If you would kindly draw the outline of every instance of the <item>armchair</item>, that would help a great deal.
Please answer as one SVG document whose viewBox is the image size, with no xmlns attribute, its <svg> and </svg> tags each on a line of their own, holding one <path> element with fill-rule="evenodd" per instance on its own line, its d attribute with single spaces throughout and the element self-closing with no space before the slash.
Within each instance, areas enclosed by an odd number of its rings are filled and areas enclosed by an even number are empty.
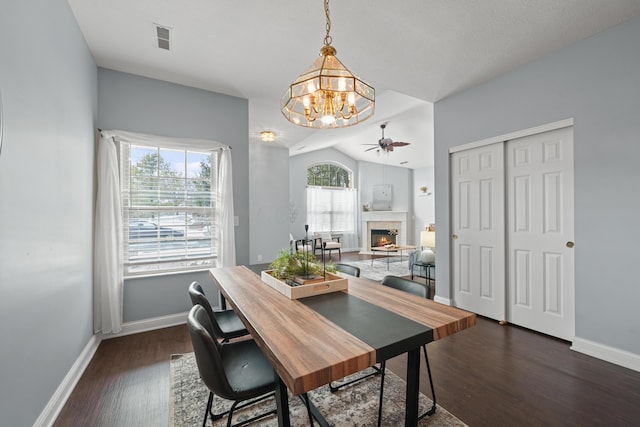
<svg viewBox="0 0 640 427">
<path fill-rule="evenodd" d="M 431 273 L 433 268 L 435 271 L 435 254 L 429 248 L 424 250 L 414 250 L 409 256 L 409 268 L 411 272 L 411 280 L 416 275 L 420 277 L 425 277 L 427 286 L 428 286 L 430 281 L 433 280 Z M 421 274 L 424 268 L 424 276 Z M 417 274 L 414 272 L 417 268 Z"/>
<path fill-rule="evenodd" d="M 313 243 L 311 239 L 307 240 L 303 239 L 295 239 L 291 233 L 290 236 L 290 242 L 291 252 L 309 252 L 309 253 L 313 251 L 315 255 L 315 250 L 313 247 Z"/>
<path fill-rule="evenodd" d="M 337 250 L 340 258 L 341 258 L 341 247 L 340 236 L 333 236 L 328 232 L 314 233 L 314 246 L 313 251 L 315 256 L 317 250 L 319 249 L 324 257 L 324 252 L 328 250 L 330 258 L 332 250 Z"/>
</svg>

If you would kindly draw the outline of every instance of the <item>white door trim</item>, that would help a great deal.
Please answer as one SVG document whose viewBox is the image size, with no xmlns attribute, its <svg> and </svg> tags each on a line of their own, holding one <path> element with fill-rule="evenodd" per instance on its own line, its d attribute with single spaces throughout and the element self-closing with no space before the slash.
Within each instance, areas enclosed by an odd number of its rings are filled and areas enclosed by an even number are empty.
<svg viewBox="0 0 640 427">
<path fill-rule="evenodd" d="M 534 127 L 513 132 L 473 142 L 452 147 L 449 148 L 449 154 L 496 143 L 524 137 L 545 132 L 573 126 L 573 118 L 569 118 L 560 121 L 549 123 Z"/>
</svg>

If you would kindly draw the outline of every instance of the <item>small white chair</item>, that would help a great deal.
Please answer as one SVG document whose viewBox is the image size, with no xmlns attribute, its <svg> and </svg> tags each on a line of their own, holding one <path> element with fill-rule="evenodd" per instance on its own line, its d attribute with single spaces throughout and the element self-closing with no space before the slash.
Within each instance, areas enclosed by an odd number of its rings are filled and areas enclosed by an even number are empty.
<svg viewBox="0 0 640 427">
<path fill-rule="evenodd" d="M 331 251 L 337 250 L 341 259 L 341 244 L 339 236 L 333 236 L 328 232 L 321 232 L 315 233 L 314 242 L 314 255 L 319 248 L 322 254 L 327 251 L 329 252 L 329 257 L 331 257 Z"/>
<path fill-rule="evenodd" d="M 293 235 L 291 233 L 290 236 L 290 247 L 296 251 L 294 252 L 310 252 L 308 253 L 314 252 L 314 250 L 311 239 L 306 242 L 302 239 L 294 239 Z"/>
</svg>

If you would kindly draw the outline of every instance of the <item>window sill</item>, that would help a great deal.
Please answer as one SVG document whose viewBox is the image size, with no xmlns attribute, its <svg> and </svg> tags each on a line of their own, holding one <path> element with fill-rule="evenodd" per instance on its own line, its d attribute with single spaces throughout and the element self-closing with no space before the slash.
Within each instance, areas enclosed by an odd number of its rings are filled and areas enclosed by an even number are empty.
<svg viewBox="0 0 640 427">
<path fill-rule="evenodd" d="M 165 272 L 144 274 L 136 275 L 124 276 L 123 279 L 125 281 L 138 279 L 158 277 L 171 276 L 190 274 L 195 273 L 208 272 L 210 268 L 206 268 L 202 269 L 198 269 L 178 271 Z"/>
</svg>

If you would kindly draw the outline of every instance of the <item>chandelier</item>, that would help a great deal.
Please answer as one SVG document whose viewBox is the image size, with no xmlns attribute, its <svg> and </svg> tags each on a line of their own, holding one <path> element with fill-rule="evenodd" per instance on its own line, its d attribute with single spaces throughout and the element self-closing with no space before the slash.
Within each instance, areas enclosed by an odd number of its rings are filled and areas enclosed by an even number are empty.
<svg viewBox="0 0 640 427">
<path fill-rule="evenodd" d="M 284 116 L 291 122 L 297 125 L 314 128 L 335 128 L 351 126 L 359 123 L 371 117 L 374 112 L 375 96 L 375 89 L 350 72 L 337 58 L 335 48 L 331 45 L 332 39 L 330 33 L 331 23 L 329 13 L 328 0 L 324 0 L 324 7 L 326 19 L 326 33 L 323 46 L 320 51 L 320 55 L 307 70 L 300 75 L 289 87 L 281 100 L 281 110 Z"/>
</svg>

